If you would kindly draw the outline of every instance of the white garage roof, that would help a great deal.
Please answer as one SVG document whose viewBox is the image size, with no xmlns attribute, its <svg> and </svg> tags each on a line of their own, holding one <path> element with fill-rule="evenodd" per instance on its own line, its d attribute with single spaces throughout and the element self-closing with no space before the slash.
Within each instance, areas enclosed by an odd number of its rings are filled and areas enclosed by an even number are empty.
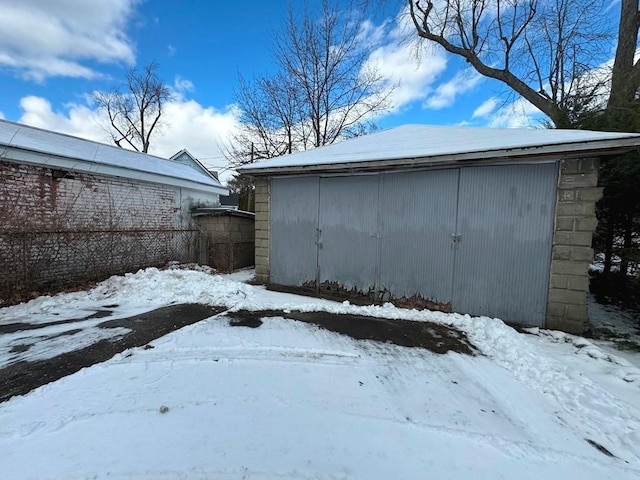
<svg viewBox="0 0 640 480">
<path fill-rule="evenodd" d="M 587 154 L 613 153 L 630 150 L 640 145 L 640 134 L 550 129 L 503 129 L 417 125 L 406 125 L 302 152 L 295 153 L 246 165 L 238 169 L 244 173 L 260 175 L 306 171 L 380 168 L 386 166 L 434 166 L 451 164 L 463 161 L 492 161 L 523 157 L 576 156 Z"/>
<path fill-rule="evenodd" d="M 0 160 L 4 159 L 54 168 L 90 173 L 109 175 L 132 179 L 196 189 L 211 193 L 228 194 L 218 180 L 210 174 L 190 166 L 155 156 L 83 139 L 16 123 L 0 120 L 0 147 L 10 147 L 0 150 Z"/>
</svg>

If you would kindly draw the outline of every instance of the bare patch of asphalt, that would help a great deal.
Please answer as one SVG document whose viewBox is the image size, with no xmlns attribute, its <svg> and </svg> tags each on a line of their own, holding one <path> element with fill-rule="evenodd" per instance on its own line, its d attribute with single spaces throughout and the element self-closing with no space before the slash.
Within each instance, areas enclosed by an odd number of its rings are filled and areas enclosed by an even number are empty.
<svg viewBox="0 0 640 480">
<path fill-rule="evenodd" d="M 97 326 L 104 328 L 124 327 L 130 329 L 130 333 L 117 338 L 100 340 L 90 346 L 62 354 L 49 359 L 30 362 L 22 361 L 10 365 L 0 371 L 0 402 L 4 402 L 14 396 L 27 394 L 34 389 L 74 373 L 84 368 L 107 360 L 119 353 L 131 348 L 145 346 L 151 341 L 183 327 L 220 313 L 226 309 L 196 304 L 179 304 L 165 307 L 149 312 L 126 318 L 105 321 Z M 26 330 L 32 330 L 33 326 L 27 324 Z M 69 323 L 72 321 L 56 322 L 57 323 Z M 38 324 L 39 328 L 47 324 Z"/>
<path fill-rule="evenodd" d="M 14 333 L 19 331 L 34 330 L 46 327 L 74 323 L 81 321 L 92 319 L 96 319 L 108 317 L 112 315 L 112 310 L 99 310 L 92 314 L 84 317 L 49 322 L 30 324 L 32 323 L 23 323 L 19 322 L 0 325 L 0 334 L 7 333 Z M 117 305 L 113 306 L 107 306 L 114 309 Z"/>
<path fill-rule="evenodd" d="M 16 362 L 0 370 L 0 402 L 8 401 L 13 396 L 26 394 L 36 388 L 74 373 L 83 368 L 105 361 L 126 350 L 137 347 L 154 348 L 149 342 L 183 327 L 224 312 L 226 308 L 192 304 L 179 304 L 165 307 L 131 317 L 108 320 L 99 324 L 101 328 L 125 327 L 132 332 L 116 338 L 100 340 L 89 346 L 45 360 Z M 316 325 L 322 328 L 360 340 L 368 340 L 393 344 L 405 347 L 423 348 L 439 354 L 443 354 L 452 351 L 473 356 L 475 349 L 468 341 L 464 333 L 446 326 L 424 322 L 384 319 L 354 315 L 343 315 L 324 312 L 286 312 L 272 310 L 255 312 L 243 310 L 225 313 L 230 326 L 257 328 L 270 318 L 282 317 Z M 88 317 L 36 325 L 15 323 L 6 326 L 0 333 L 8 333 L 23 330 L 32 330 L 54 324 L 69 323 L 90 318 L 100 318 L 108 316 L 102 310 Z"/>
<path fill-rule="evenodd" d="M 450 351 L 472 355 L 474 354 L 474 348 L 469 342 L 464 333 L 447 326 L 426 322 L 382 318 L 354 315 L 335 314 L 324 312 L 293 312 L 271 311 L 247 311 L 230 312 L 226 314 L 231 326 L 242 326 L 256 328 L 260 326 L 262 322 L 270 317 L 282 317 L 316 325 L 327 330 L 345 335 L 358 340 L 369 340 L 393 344 L 404 347 L 423 348 L 439 354 L 444 354 Z"/>
</svg>

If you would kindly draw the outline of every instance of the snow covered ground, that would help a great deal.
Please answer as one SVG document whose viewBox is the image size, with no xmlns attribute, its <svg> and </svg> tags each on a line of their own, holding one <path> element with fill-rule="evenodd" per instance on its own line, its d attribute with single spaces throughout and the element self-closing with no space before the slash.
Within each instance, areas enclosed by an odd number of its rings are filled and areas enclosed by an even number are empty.
<svg viewBox="0 0 640 480">
<path fill-rule="evenodd" d="M 274 292 L 244 283 L 252 274 L 248 271 L 222 277 L 197 271 L 148 269 L 108 279 L 89 291 L 42 297 L 21 305 L 0 309 L 0 327 L 23 321 L 59 329 L 71 328 L 57 320 L 75 319 L 73 340 L 40 346 L 36 340 L 26 352 L 15 352 L 13 346 L 37 337 L 40 328 L 0 335 L 0 359 L 5 365 L 33 355 L 52 356 L 96 340 L 96 320 L 91 313 L 107 309 L 123 317 L 174 303 L 196 302 L 238 309 L 283 311 L 283 317 L 267 318 L 259 328 L 231 327 L 224 312 L 153 341 L 154 348 L 131 350 L 0 405 L 0 476 L 9 479 L 41 478 L 248 479 L 582 479 L 637 479 L 640 475 L 640 368 L 580 337 L 538 329 L 522 335 L 496 319 L 395 308 L 391 305 L 363 307 Z M 291 310 L 324 311 L 442 323 L 463 330 L 480 352 L 475 357 L 451 352 L 442 356 L 425 350 L 357 340 L 284 317 Z"/>
</svg>

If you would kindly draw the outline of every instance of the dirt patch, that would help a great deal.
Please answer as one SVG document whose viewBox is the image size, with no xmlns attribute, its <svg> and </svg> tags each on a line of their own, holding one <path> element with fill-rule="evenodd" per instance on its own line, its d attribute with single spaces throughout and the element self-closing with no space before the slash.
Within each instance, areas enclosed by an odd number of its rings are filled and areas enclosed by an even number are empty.
<svg viewBox="0 0 640 480">
<path fill-rule="evenodd" d="M 270 283 L 265 286 L 270 290 L 281 292 L 310 296 L 340 302 L 346 300 L 355 305 L 381 305 L 388 302 L 398 307 L 403 308 L 428 309 L 434 311 L 441 311 L 447 313 L 452 313 L 451 304 L 435 302 L 416 294 L 410 297 L 404 297 L 398 298 L 391 296 L 388 291 L 370 292 L 361 292 L 354 288 L 348 289 L 335 282 L 324 282 L 317 286 L 315 282 L 305 282 L 302 286 L 298 287 L 284 286 Z"/>
<path fill-rule="evenodd" d="M 166 307 L 132 317 L 112 320 L 101 323 L 99 327 L 106 328 L 125 327 L 133 331 L 117 338 L 98 341 L 90 346 L 49 359 L 32 362 L 22 361 L 0 370 L 0 384 L 3 388 L 0 392 L 0 403 L 5 401 L 16 395 L 23 395 L 38 387 L 72 374 L 83 368 L 105 361 L 124 350 L 145 345 L 151 341 L 183 327 L 220 313 L 226 309 L 194 304 L 180 304 Z"/>
<path fill-rule="evenodd" d="M 263 323 L 261 318 L 265 317 L 264 316 L 263 312 L 254 312 L 243 311 L 239 312 L 229 313 L 226 315 L 229 319 L 229 325 L 233 327 L 243 327 L 256 328 L 260 327 Z M 269 316 L 275 316 L 274 314 Z"/>
<path fill-rule="evenodd" d="M 345 335 L 358 340 L 369 340 L 393 344 L 406 347 L 425 348 L 435 353 L 442 354 L 452 351 L 470 355 L 474 355 L 474 348 L 463 332 L 438 324 L 405 320 L 387 319 L 355 315 L 334 314 L 325 312 L 291 312 L 285 313 L 274 311 L 253 312 L 249 311 L 237 311 L 230 315 L 235 325 L 258 326 L 262 324 L 261 319 L 277 316 L 312 324 L 331 331 Z"/>
<path fill-rule="evenodd" d="M 426 309 L 434 311 L 440 311 L 446 313 L 452 313 L 452 308 L 450 303 L 442 303 L 434 302 L 417 294 L 410 297 L 391 298 L 390 302 L 397 307 L 404 308 L 412 308 L 421 310 Z"/>
</svg>

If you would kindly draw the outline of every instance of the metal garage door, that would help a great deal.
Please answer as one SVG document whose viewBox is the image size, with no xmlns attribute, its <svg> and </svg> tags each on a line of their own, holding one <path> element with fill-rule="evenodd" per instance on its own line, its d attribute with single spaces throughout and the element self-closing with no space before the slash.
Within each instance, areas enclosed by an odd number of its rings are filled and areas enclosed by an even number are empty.
<svg viewBox="0 0 640 480">
<path fill-rule="evenodd" d="M 386 174 L 382 176 L 381 202 L 382 226 L 379 286 L 384 294 L 388 293 L 397 298 L 408 297 L 418 294 L 438 303 L 445 304 L 451 302 L 454 252 L 451 236 L 455 231 L 458 178 L 458 170 L 441 170 Z"/>
<path fill-rule="evenodd" d="M 270 210 L 270 276 L 273 283 L 282 285 L 301 286 L 308 282 L 315 283 L 317 276 L 317 249 L 316 240 L 318 220 L 319 177 L 293 177 L 271 180 Z"/>
<path fill-rule="evenodd" d="M 343 288 L 365 293 L 375 290 L 378 264 L 378 201 L 379 175 L 367 176 L 327 177 L 320 180 L 319 228 L 320 234 L 318 255 L 319 277 L 320 284 L 336 282 Z"/>
<path fill-rule="evenodd" d="M 464 168 L 460 172 L 457 232 L 460 238 L 456 248 L 452 305 L 455 311 L 497 317 L 513 323 L 543 326 L 545 317 L 555 208 L 556 164 L 538 164 Z"/>
</svg>

